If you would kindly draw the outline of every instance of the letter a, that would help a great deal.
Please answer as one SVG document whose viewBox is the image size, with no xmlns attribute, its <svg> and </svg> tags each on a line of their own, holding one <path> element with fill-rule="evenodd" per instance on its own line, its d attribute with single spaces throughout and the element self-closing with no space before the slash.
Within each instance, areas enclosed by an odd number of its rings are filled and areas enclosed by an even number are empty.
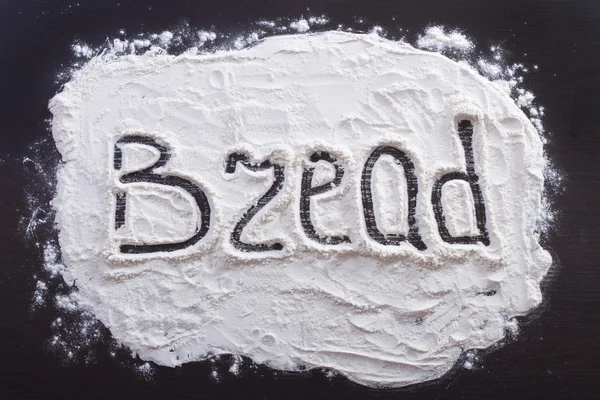
<svg viewBox="0 0 600 400">
<path fill-rule="evenodd" d="M 387 246 L 391 245 L 398 246 L 402 241 L 407 241 L 419 250 L 425 250 L 427 247 L 421 238 L 415 216 L 418 190 L 418 184 L 414 165 L 406 153 L 393 147 L 387 146 L 380 146 L 374 150 L 365 163 L 362 174 L 361 181 L 361 192 L 364 216 L 368 234 L 371 238 L 379 243 Z M 374 165 L 383 154 L 392 156 L 403 167 L 406 180 L 407 188 L 408 213 L 407 218 L 409 227 L 409 231 L 407 236 L 400 234 L 389 234 L 385 235 L 378 229 L 375 216 L 372 196 L 371 181 Z"/>
</svg>

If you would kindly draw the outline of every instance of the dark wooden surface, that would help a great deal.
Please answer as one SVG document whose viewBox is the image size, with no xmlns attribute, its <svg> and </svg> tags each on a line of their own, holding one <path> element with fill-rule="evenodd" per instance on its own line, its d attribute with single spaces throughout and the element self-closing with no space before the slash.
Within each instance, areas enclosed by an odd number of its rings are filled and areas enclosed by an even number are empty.
<svg viewBox="0 0 600 400">
<path fill-rule="evenodd" d="M 485 1 L 315 0 L 311 1 L 171 0 L 142 2 L 127 0 L 4 0 L 0 2 L 0 188 L 0 244 L 0 398 L 15 399 L 89 399 L 123 398 L 216 399 L 372 399 L 573 399 L 600 399 L 600 267 L 599 214 L 600 144 L 600 2 L 595 0 L 577 1 L 534 1 L 512 0 Z M 55 312 L 48 307 L 34 313 L 30 310 L 36 275 L 41 269 L 40 250 L 22 240 L 19 219 L 29 217 L 24 188 L 44 194 L 40 187 L 32 187 L 33 166 L 23 165 L 22 158 L 31 154 L 31 143 L 49 136 L 47 102 L 58 88 L 54 80 L 62 65 L 73 61 L 69 47 L 75 37 L 95 44 L 122 28 L 130 32 L 156 32 L 187 19 L 193 26 L 235 30 L 256 19 L 304 14 L 328 14 L 334 23 L 351 24 L 357 16 L 394 31 L 398 26 L 409 30 L 409 38 L 433 22 L 463 28 L 482 45 L 501 43 L 511 60 L 539 65 L 539 71 L 527 76 L 527 85 L 546 109 L 545 123 L 552 136 L 547 151 L 564 174 L 564 192 L 554 198 L 559 220 L 544 242 L 554 255 L 557 263 L 544 283 L 545 302 L 537 313 L 524 319 L 519 338 L 483 355 L 483 359 L 474 370 L 457 369 L 438 381 L 400 390 L 373 390 L 350 383 L 341 377 L 329 380 L 317 372 L 290 374 L 276 373 L 265 367 L 246 370 L 238 378 L 224 373 L 219 383 L 210 380 L 211 365 L 198 363 L 175 369 L 158 368 L 152 380 L 142 380 L 125 357 L 110 358 L 103 342 L 94 346 L 96 354 L 93 363 L 66 363 L 46 346 Z M 35 233 L 41 241 L 53 235 L 47 228 Z M 43 158 L 57 160 L 57 152 L 49 150 Z"/>
</svg>

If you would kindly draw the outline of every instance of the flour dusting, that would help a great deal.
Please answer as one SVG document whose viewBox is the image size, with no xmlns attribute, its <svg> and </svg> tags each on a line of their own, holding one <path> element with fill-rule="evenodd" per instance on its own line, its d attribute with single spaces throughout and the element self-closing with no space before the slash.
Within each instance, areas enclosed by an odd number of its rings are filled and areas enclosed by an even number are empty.
<svg viewBox="0 0 600 400">
<path fill-rule="evenodd" d="M 185 40 L 170 31 L 140 39 L 114 39 L 108 52 L 78 43 L 73 52 L 87 61 L 51 102 L 53 136 L 65 163 L 58 171 L 58 189 L 54 202 L 62 259 L 55 258 L 57 247 L 47 247 L 47 270 L 79 290 L 51 296 L 44 280 L 37 281 L 34 301 L 41 304 L 50 299 L 62 310 L 94 314 L 118 341 L 146 360 L 171 367 L 221 354 L 234 354 L 228 373 L 239 375 L 242 357 L 283 370 L 320 367 L 370 386 L 396 387 L 440 377 L 460 359 L 468 370 L 477 366 L 477 353 L 464 350 L 486 348 L 519 330 L 514 316 L 525 315 L 541 302 L 540 283 L 552 261 L 538 243 L 538 228 L 549 216 L 541 194 L 548 165 L 542 150 L 543 112 L 532 94 L 520 87 L 524 65 L 503 66 L 500 50 L 472 64 L 453 61 L 435 52 L 472 52 L 474 45 L 464 34 L 439 27 L 428 28 L 415 44 L 431 53 L 381 38 L 383 30 L 377 26 L 367 35 L 337 32 L 265 38 L 261 30 L 231 38 L 228 49 L 206 54 L 201 47 L 219 38 L 219 33 L 200 30 L 190 50 L 174 57 L 165 50 Z M 323 16 L 288 22 L 290 30 L 302 33 L 330 21 Z M 257 25 L 276 33 L 286 27 L 264 20 Z M 279 188 L 266 204 L 259 200 L 272 188 Z M 151 376 L 150 363 L 136 367 L 145 376 Z M 261 208 L 246 221 L 243 215 L 259 204 Z M 78 333 L 98 328 L 78 324 Z M 200 237 L 188 246 L 179 245 L 196 236 Z"/>
</svg>

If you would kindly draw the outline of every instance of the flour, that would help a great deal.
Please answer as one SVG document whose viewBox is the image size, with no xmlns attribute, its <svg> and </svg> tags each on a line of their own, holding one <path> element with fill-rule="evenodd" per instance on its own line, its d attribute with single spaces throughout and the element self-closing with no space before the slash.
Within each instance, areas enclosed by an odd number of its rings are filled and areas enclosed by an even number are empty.
<svg viewBox="0 0 600 400">
<path fill-rule="evenodd" d="M 493 73 L 496 83 L 481 77 L 471 66 L 372 35 L 330 33 L 269 38 L 250 49 L 206 55 L 186 53 L 176 57 L 156 51 L 135 55 L 137 49 L 151 47 L 168 36 L 112 43 L 124 55 L 104 54 L 91 59 L 51 102 L 53 136 L 65 163 L 58 172 L 58 190 L 54 203 L 64 265 L 55 270 L 80 289 L 69 298 L 57 297 L 54 301 L 64 308 L 77 307 L 95 315 L 111 332 L 114 338 L 146 360 L 169 366 L 207 358 L 209 354 L 237 354 L 285 371 L 305 367 L 325 367 L 366 385 L 396 387 L 439 377 L 456 363 L 464 349 L 489 347 L 515 328 L 514 316 L 526 314 L 542 301 L 539 285 L 551 263 L 550 255 L 538 245 L 534 230 L 542 217 L 543 151 L 537 129 L 507 94 L 516 89 L 515 71 Z M 489 242 L 451 243 L 441 237 L 432 198 L 433 187 L 444 174 L 468 171 L 467 151 L 459 137 L 459 121 L 471 120 L 474 163 L 483 198 Z M 441 207 L 451 237 L 480 235 L 474 193 L 467 181 L 455 179 L 441 187 Z M 418 189 L 414 207 L 415 223 L 409 222 L 411 180 L 406 176 L 408 166 L 387 152 L 373 163 L 370 183 L 375 225 L 385 237 L 412 236 L 417 226 L 422 245 L 407 240 L 390 245 L 375 240 L 365 219 L 364 176 L 369 155 L 383 147 L 399 149 L 411 160 Z M 162 156 L 157 147 L 147 143 L 157 143 L 169 149 L 170 159 L 155 174 L 181 178 L 203 191 L 213 212 L 204 215 L 188 188 L 150 183 L 123 183 L 122 177 L 153 165 Z M 344 171 L 341 181 L 307 200 L 315 237 L 311 238 L 301 218 L 301 185 L 306 169 L 314 168 L 310 187 L 333 182 L 338 166 Z M 276 178 L 273 165 L 283 166 L 283 182 L 277 195 L 249 220 L 235 244 L 231 235 L 242 215 L 268 191 Z M 201 229 L 206 221 L 208 232 L 194 244 L 171 252 L 125 254 L 122 247 L 183 242 Z M 443 30 L 424 34 L 418 46 L 442 50 L 444 45 L 469 50 L 458 32 L 447 41 Z M 269 161 L 272 167 L 254 171 L 239 161 L 229 173 L 224 165 L 231 154 L 247 154 L 249 165 Z M 282 250 L 240 251 L 239 242 L 251 247 L 281 244 Z M 122 221 L 116 222 L 117 195 L 127 194 Z M 154 142 L 116 143 L 120 138 L 142 134 Z M 522 91 L 518 105 L 534 109 L 532 95 Z M 330 153 L 336 162 L 310 161 L 316 153 Z M 258 34 L 242 36 L 240 48 L 259 39 Z M 465 367 L 473 368 L 474 357 L 468 356 Z M 229 372 L 238 374 L 238 357 Z M 114 167 L 118 147 L 121 165 Z"/>
</svg>

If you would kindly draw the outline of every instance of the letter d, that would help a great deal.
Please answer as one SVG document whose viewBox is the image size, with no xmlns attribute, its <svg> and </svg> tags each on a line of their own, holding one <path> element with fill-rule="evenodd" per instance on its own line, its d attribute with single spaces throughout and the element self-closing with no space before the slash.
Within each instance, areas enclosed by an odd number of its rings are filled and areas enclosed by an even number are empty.
<svg viewBox="0 0 600 400">
<path fill-rule="evenodd" d="M 467 172 L 453 172 L 445 174 L 433 184 L 432 195 L 432 203 L 435 217 L 440 235 L 445 242 L 455 244 L 473 244 L 480 242 L 487 246 L 490 244 L 489 237 L 486 226 L 486 213 L 484 199 L 478 181 L 479 179 L 475 171 L 473 152 L 473 126 L 471 121 L 466 120 L 458 121 L 458 132 L 460 140 L 464 150 Z M 451 236 L 447 228 L 445 218 L 443 213 L 442 196 L 442 189 L 445 183 L 453 180 L 461 180 L 468 183 L 473 197 L 476 221 L 479 235 L 471 236 L 463 236 L 457 237 Z"/>
</svg>

